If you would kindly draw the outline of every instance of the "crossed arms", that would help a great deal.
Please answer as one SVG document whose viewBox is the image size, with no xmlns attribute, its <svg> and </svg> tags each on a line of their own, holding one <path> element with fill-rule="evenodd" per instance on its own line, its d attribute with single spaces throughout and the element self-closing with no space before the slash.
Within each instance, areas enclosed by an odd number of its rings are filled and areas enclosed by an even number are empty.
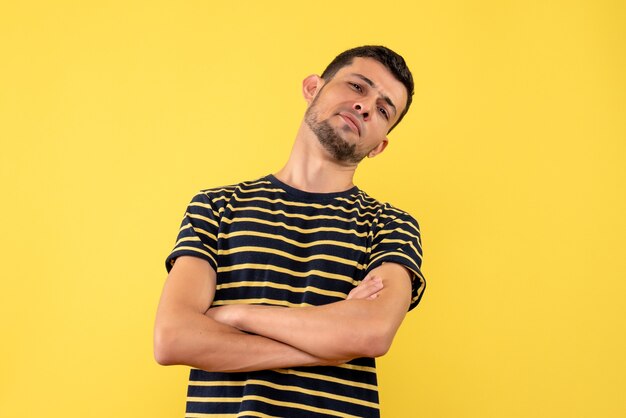
<svg viewBox="0 0 626 418">
<path fill-rule="evenodd" d="M 240 372 L 290 367 L 340 364 L 358 357 L 379 357 L 387 352 L 410 304 L 411 294 L 409 271 L 397 263 L 386 263 L 376 268 L 351 292 L 346 300 L 316 307 L 288 308 L 253 305 L 232 305 L 210 308 L 215 294 L 216 273 L 207 261 L 195 257 L 183 256 L 177 259 L 166 281 L 157 312 L 154 337 L 154 351 L 157 362 L 164 365 L 182 364 L 208 371 Z"/>
</svg>

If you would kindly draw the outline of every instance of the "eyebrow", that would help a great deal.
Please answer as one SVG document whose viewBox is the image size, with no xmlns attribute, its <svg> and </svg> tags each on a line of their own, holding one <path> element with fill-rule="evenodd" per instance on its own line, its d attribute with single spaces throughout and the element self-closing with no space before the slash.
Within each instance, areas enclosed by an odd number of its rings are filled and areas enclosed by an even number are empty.
<svg viewBox="0 0 626 418">
<path fill-rule="evenodd" d="M 357 77 L 364 81 L 366 83 L 371 87 L 375 89 L 377 88 L 376 84 L 371 80 L 365 76 L 361 74 L 357 73 L 352 73 L 352 75 Z M 388 96 L 382 95 L 382 97 L 388 105 L 392 107 L 395 115 L 396 113 L 397 115 L 397 111 L 396 107 L 392 101 Z"/>
</svg>

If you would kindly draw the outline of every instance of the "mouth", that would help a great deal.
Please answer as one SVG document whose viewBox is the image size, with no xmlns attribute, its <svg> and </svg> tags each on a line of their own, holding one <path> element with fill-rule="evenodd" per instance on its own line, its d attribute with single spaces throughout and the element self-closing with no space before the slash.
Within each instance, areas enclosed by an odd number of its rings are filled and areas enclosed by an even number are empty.
<svg viewBox="0 0 626 418">
<path fill-rule="evenodd" d="M 340 112 L 339 114 L 342 118 L 348 127 L 359 136 L 360 136 L 361 131 L 361 127 L 360 122 L 357 117 L 356 117 L 352 114 L 348 112 Z"/>
</svg>

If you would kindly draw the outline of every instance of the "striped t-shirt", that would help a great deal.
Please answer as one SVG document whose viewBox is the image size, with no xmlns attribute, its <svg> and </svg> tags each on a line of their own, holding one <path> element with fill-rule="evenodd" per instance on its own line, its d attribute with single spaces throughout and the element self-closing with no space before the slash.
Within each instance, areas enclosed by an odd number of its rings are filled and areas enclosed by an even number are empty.
<svg viewBox="0 0 626 418">
<path fill-rule="evenodd" d="M 420 269 L 422 256 L 419 226 L 410 215 L 388 204 L 381 204 L 356 187 L 340 193 L 309 193 L 292 188 L 270 175 L 257 180 L 199 192 L 191 201 L 183 220 L 175 247 L 165 263 L 169 271 L 177 257 L 185 255 L 197 256 L 208 261 L 217 273 L 217 283 L 213 306 L 232 304 L 259 304 L 288 307 L 315 306 L 341 301 L 373 269 L 385 262 L 393 262 L 405 266 L 413 273 L 411 309 L 418 304 L 426 284 Z M 243 417 L 379 417 L 375 359 L 360 358 L 339 366 L 319 366 L 237 373 L 221 373 L 192 369 L 189 384 L 186 417 L 222 416 Z"/>
</svg>

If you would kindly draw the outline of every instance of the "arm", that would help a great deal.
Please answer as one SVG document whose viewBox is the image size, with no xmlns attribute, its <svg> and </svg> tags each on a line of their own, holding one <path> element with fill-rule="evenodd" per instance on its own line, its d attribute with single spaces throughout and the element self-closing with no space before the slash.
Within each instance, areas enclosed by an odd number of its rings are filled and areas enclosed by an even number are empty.
<svg viewBox="0 0 626 418">
<path fill-rule="evenodd" d="M 231 325 L 241 330 L 270 338 L 290 345 L 320 358 L 332 359 L 382 356 L 388 351 L 394 336 L 408 309 L 411 297 L 411 286 L 410 275 L 407 269 L 397 263 L 385 263 L 372 271 L 367 278 L 371 283 L 376 283 L 377 277 L 383 284 L 376 297 L 369 299 L 350 299 L 320 306 L 296 308 L 287 308 L 252 305 L 232 305 L 210 309 L 206 314 L 219 321 Z"/>
<path fill-rule="evenodd" d="M 196 257 L 182 256 L 177 259 L 167 279 L 157 311 L 154 336 L 154 351 L 157 362 L 163 365 L 183 364 L 209 371 L 249 371 L 288 367 L 337 364 L 350 359 L 323 360 L 289 345 L 262 336 L 247 334 L 235 328 L 218 322 L 204 315 L 211 304 L 215 294 L 216 278 L 215 270 L 206 261 Z"/>
</svg>

